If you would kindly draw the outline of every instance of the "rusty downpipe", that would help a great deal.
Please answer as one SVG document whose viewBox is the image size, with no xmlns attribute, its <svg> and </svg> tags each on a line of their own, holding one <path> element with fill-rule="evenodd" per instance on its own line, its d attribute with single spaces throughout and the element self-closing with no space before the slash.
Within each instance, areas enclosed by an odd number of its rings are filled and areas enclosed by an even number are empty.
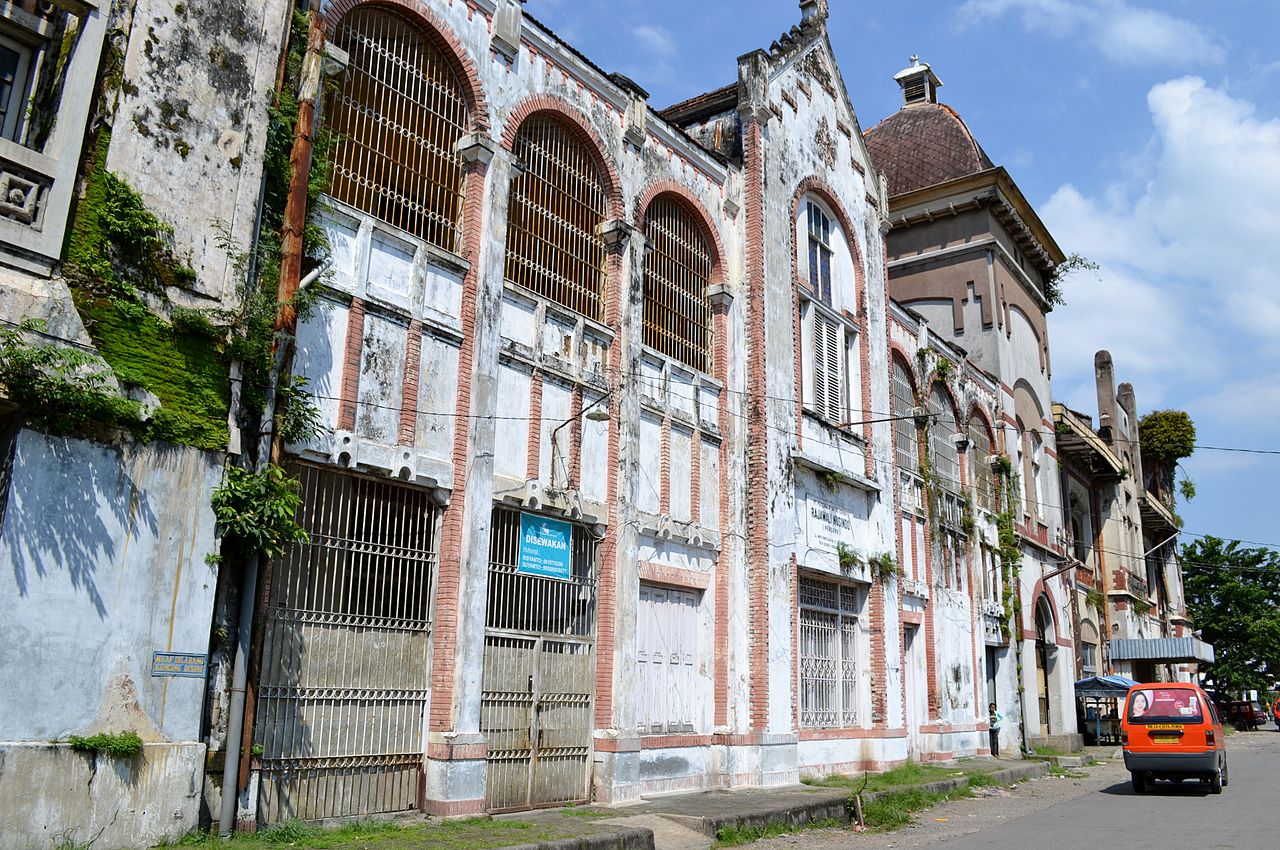
<svg viewBox="0 0 1280 850">
<path fill-rule="evenodd" d="M 298 113 L 290 159 L 291 177 L 284 213 L 273 354 L 259 430 L 255 470 L 263 471 L 279 448 L 274 433 L 276 387 L 291 355 L 291 339 L 298 318 L 292 302 L 300 288 L 323 273 L 323 266 L 302 279 L 303 237 L 307 215 L 307 189 L 310 173 L 317 108 L 316 102 L 321 87 L 325 40 L 316 0 L 312 0 L 308 16 L 308 41 L 301 71 L 298 99 Z M 249 660 L 261 562 L 260 552 L 247 557 L 243 574 L 226 740 L 219 825 L 220 838 L 229 839 L 235 830 L 237 807 L 241 789 L 242 762 L 248 751 L 245 746 L 245 708 Z"/>
</svg>

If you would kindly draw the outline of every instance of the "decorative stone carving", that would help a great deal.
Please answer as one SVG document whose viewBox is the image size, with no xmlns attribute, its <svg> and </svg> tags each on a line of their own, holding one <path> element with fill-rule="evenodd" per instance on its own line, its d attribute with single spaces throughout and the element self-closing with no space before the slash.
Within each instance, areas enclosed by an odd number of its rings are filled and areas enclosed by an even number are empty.
<svg viewBox="0 0 1280 850">
<path fill-rule="evenodd" d="M 0 214 L 26 224 L 31 224 L 35 221 L 41 194 L 41 185 L 10 171 L 0 169 Z"/>
<path fill-rule="evenodd" d="M 837 149 L 836 142 L 830 131 L 830 125 L 825 115 L 821 120 L 815 134 L 815 143 L 818 153 L 829 168 L 833 168 L 837 157 Z"/>
</svg>

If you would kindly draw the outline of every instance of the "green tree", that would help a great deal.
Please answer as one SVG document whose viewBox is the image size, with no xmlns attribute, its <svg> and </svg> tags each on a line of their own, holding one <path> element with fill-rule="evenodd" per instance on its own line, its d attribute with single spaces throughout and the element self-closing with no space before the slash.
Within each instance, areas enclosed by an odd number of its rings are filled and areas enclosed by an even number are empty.
<svg viewBox="0 0 1280 850">
<path fill-rule="evenodd" d="M 1216 689 L 1225 693 L 1251 689 L 1267 689 L 1280 675 L 1280 552 L 1263 548 L 1243 548 L 1239 542 L 1207 537 L 1182 548 L 1184 592 L 1189 614 L 1206 641 L 1214 646 L 1216 662 L 1200 667 Z"/>
</svg>

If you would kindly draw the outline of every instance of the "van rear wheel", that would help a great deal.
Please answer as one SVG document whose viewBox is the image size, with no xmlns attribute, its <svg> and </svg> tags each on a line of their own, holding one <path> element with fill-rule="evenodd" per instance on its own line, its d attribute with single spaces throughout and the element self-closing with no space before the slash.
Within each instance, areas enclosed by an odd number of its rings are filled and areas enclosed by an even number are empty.
<svg viewBox="0 0 1280 850">
<path fill-rule="evenodd" d="M 1209 789 L 1211 794 L 1221 794 L 1224 786 L 1223 777 L 1223 770 L 1221 764 L 1209 777 Z"/>
<path fill-rule="evenodd" d="M 1222 786 L 1226 788 L 1229 784 L 1228 769 L 1228 764 L 1225 755 L 1222 760 L 1221 774 Z"/>
<path fill-rule="evenodd" d="M 1131 778 L 1134 792 L 1137 794 L 1144 794 L 1147 789 L 1147 781 L 1143 773 L 1138 771 L 1131 771 Z"/>
</svg>

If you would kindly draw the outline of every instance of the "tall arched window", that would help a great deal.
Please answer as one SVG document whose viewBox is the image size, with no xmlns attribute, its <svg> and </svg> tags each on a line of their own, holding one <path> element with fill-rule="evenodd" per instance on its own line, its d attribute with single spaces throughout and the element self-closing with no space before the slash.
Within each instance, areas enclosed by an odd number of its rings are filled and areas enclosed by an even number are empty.
<svg viewBox="0 0 1280 850">
<path fill-rule="evenodd" d="M 995 511 L 994 486 L 994 475 L 991 467 L 987 460 L 993 453 L 993 443 L 991 434 L 986 424 L 975 409 L 970 415 L 968 429 L 969 448 L 967 452 L 970 472 L 970 479 L 974 486 L 977 505 L 989 511 Z"/>
<path fill-rule="evenodd" d="M 934 479 L 946 489 L 956 492 L 960 490 L 959 459 L 957 446 L 954 438 L 958 431 L 956 416 L 949 396 L 941 383 L 935 383 L 931 390 L 929 401 L 930 424 L 929 431 L 931 469 Z"/>
<path fill-rule="evenodd" d="M 912 415 L 915 404 L 913 384 L 907 367 L 896 357 L 892 359 L 893 371 L 892 404 L 893 408 L 895 441 L 898 464 L 902 470 L 917 474 L 919 466 L 919 453 L 915 422 Z"/>
<path fill-rule="evenodd" d="M 710 370 L 711 332 L 711 308 L 706 294 L 712 268 L 711 251 L 692 212 L 674 196 L 662 195 L 653 201 L 645 215 L 645 234 L 647 245 L 644 267 L 643 340 L 646 345 L 695 369 L 705 372 Z"/>
<path fill-rule="evenodd" d="M 605 244 L 597 229 L 607 216 L 608 204 L 604 181 L 588 146 L 558 118 L 542 112 L 524 121 L 514 141 L 514 153 L 522 172 L 511 182 L 506 243 L 506 278 L 593 320 L 602 321 L 605 272 Z"/>
<path fill-rule="evenodd" d="M 329 191 L 334 198 L 448 251 L 458 251 L 462 201 L 462 161 L 455 147 L 468 126 L 467 106 L 460 83 L 444 53 L 433 45 L 419 26 L 397 11 L 363 5 L 345 16 L 335 30 L 332 42 L 350 55 L 341 87 L 330 99 L 326 111 L 327 125 L 337 139 Z"/>
</svg>

